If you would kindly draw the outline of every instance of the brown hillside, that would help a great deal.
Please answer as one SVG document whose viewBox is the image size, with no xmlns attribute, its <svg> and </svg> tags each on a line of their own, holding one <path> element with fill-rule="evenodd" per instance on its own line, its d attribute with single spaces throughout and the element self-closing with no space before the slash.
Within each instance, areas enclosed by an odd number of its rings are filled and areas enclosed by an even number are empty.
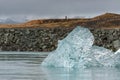
<svg viewBox="0 0 120 80">
<path fill-rule="evenodd" d="M 95 19 L 111 19 L 120 18 L 120 15 L 119 14 L 111 13 L 107 13 L 103 14 L 99 16 L 92 18 Z"/>
<path fill-rule="evenodd" d="M 83 24 L 83 26 L 85 26 L 93 28 L 112 28 L 110 27 L 115 28 L 113 27 L 117 28 L 120 28 L 120 15 L 119 14 L 108 13 L 92 18 Z"/>
<path fill-rule="evenodd" d="M 109 13 L 105 13 L 105 14 L 92 18 L 86 19 L 88 18 L 84 19 L 80 18 L 75 19 L 77 18 L 67 19 L 45 19 L 35 20 L 29 21 L 25 23 L 21 24 L 0 24 L 0 28 L 20 28 L 35 27 L 49 28 L 58 27 L 73 27 L 79 25 L 92 28 L 120 28 L 120 14 Z"/>
</svg>

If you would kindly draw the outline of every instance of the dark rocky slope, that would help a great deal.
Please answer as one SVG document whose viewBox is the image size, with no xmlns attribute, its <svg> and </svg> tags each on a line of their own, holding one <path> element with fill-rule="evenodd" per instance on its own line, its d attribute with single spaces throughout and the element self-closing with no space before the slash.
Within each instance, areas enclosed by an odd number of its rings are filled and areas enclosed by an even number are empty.
<svg viewBox="0 0 120 80">
<path fill-rule="evenodd" d="M 60 28 L 25 28 L 27 29 L 23 28 L 9 29 L 10 28 L 4 29 L 0 29 L 0 50 L 3 51 L 51 51 L 56 49 L 58 40 L 62 40 L 65 36 L 68 36 L 66 35 L 70 33 L 69 32 L 74 28 L 70 27 L 72 28 L 66 28 L 60 27 L 62 28 L 58 27 Z M 96 45 L 105 47 L 114 51 L 118 49 L 119 47 L 120 49 L 120 29 L 90 29 L 93 34 L 95 38 L 95 42 L 94 42 Z"/>
</svg>

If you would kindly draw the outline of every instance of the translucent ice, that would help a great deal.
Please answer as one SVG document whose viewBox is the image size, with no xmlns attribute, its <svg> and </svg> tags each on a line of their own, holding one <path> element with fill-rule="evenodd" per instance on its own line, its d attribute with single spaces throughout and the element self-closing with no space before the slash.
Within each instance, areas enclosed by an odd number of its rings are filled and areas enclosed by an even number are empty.
<svg viewBox="0 0 120 80">
<path fill-rule="evenodd" d="M 55 51 L 50 53 L 50 55 L 48 55 L 48 57 L 43 61 L 42 65 L 46 66 L 61 67 L 74 67 L 80 62 L 84 62 L 84 58 L 83 60 L 82 58 L 87 56 L 87 52 L 85 51 L 88 51 L 91 47 L 93 44 L 93 42 L 94 38 L 92 34 L 87 28 L 78 27 L 76 28 L 64 39 L 58 42 L 58 47 Z"/>
<path fill-rule="evenodd" d="M 112 51 L 105 48 L 96 46 L 92 46 L 90 52 L 89 50 L 89 54 L 91 54 L 91 58 L 96 60 L 99 64 L 98 66 L 112 66 L 114 62 L 113 58 L 112 60 L 112 56 L 114 53 Z M 92 65 L 93 65 L 93 64 L 92 63 Z"/>
<path fill-rule="evenodd" d="M 94 38 L 92 34 L 89 30 L 89 29 L 81 27 L 80 28 L 79 26 L 75 28 L 67 37 L 62 40 L 58 42 L 58 48 L 54 51 L 50 53 L 46 59 L 42 62 L 42 66 L 55 67 L 65 67 L 74 68 L 78 68 L 82 67 L 82 68 L 86 67 L 90 67 L 95 66 L 93 67 L 100 66 L 111 66 L 115 65 L 114 66 L 118 63 L 120 50 L 114 54 L 113 52 L 109 50 L 102 47 L 94 46 L 92 46 L 94 42 Z M 116 60 L 115 58 L 118 56 L 118 57 Z"/>
</svg>

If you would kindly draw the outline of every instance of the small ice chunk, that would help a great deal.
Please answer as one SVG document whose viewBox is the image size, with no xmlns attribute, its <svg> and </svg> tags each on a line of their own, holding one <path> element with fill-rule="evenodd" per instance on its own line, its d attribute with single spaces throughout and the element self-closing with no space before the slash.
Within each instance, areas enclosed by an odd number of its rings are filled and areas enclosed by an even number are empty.
<svg viewBox="0 0 120 80">
<path fill-rule="evenodd" d="M 94 47 L 91 47 L 90 53 L 92 58 L 96 60 L 99 64 L 99 65 L 108 66 L 112 66 L 112 65 L 114 61 L 115 60 L 113 60 L 111 55 L 115 54 L 110 50 L 102 47 L 96 46 L 92 46 Z"/>
<path fill-rule="evenodd" d="M 112 57 L 114 60 L 114 66 L 118 66 L 117 67 L 119 66 L 120 68 L 120 49 L 118 50 L 113 54 L 115 55 L 112 55 Z"/>
</svg>

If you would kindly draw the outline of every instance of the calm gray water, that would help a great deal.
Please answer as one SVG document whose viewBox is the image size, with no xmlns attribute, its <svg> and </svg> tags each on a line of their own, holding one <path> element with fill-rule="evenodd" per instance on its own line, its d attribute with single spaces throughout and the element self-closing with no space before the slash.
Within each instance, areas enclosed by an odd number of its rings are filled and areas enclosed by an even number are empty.
<svg viewBox="0 0 120 80">
<path fill-rule="evenodd" d="M 120 69 L 114 68 L 97 68 L 81 69 L 71 69 L 55 68 L 49 68 L 41 67 L 40 65 L 43 60 L 47 55 L 49 53 L 34 53 L 30 52 L 28 53 L 20 52 L 0 52 L 0 80 L 120 80 Z"/>
</svg>

